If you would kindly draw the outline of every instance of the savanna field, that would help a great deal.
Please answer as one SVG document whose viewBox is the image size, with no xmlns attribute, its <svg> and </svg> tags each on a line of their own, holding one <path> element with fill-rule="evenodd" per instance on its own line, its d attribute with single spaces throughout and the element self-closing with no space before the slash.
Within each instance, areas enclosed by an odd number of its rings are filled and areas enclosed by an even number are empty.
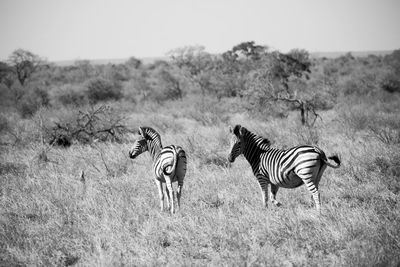
<svg viewBox="0 0 400 267">
<path fill-rule="evenodd" d="M 122 64 L 95 65 L 87 61 L 78 61 L 70 66 L 59 66 L 45 62 L 28 51 L 19 51 L 24 60 L 11 56 L 9 62 L 1 62 L 0 169 L 0 266 L 298 266 L 398 266 L 400 259 L 400 63 L 399 49 L 385 56 L 374 55 L 359 57 L 349 54 L 336 58 L 313 58 L 305 50 L 295 50 L 287 54 L 260 49 L 243 49 L 254 44 L 250 42 L 235 47 L 220 56 L 214 56 L 197 47 L 179 49 L 171 53 L 170 60 L 145 64 L 134 57 Z M 240 125 L 270 140 L 273 147 L 286 148 L 302 144 L 318 145 L 328 156 L 338 154 L 343 164 L 337 169 L 327 168 L 319 184 L 322 206 L 320 215 L 316 211 L 305 185 L 295 189 L 280 189 L 276 198 L 283 204 L 278 208 L 269 202 L 267 209 L 263 207 L 259 187 L 248 163 L 242 155 L 231 165 L 227 161 L 230 145 L 229 126 Z M 150 155 L 146 153 L 133 160 L 128 157 L 128 152 L 136 138 L 138 126 L 150 126 L 160 133 L 163 145 L 178 144 L 187 152 L 188 163 L 180 209 L 173 215 L 159 209 L 158 192 L 152 176 Z M 27 60 L 36 65 L 22 81 L 15 67 Z"/>
</svg>

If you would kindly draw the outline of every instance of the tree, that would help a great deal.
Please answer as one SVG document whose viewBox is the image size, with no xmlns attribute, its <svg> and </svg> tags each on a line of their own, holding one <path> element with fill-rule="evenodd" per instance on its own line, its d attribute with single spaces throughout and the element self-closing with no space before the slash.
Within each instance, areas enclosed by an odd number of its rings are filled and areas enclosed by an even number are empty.
<svg viewBox="0 0 400 267">
<path fill-rule="evenodd" d="M 230 50 L 223 53 L 222 56 L 217 59 L 215 63 L 215 69 L 212 73 L 218 76 L 218 80 L 223 92 L 218 92 L 226 96 L 243 96 L 244 94 L 243 90 L 248 76 L 251 72 L 264 66 L 264 59 L 269 54 L 267 46 L 258 45 L 253 41 L 249 41 L 247 42 L 243 42 L 236 45 Z"/>
<path fill-rule="evenodd" d="M 181 85 L 179 80 L 173 73 L 174 71 L 173 66 L 165 65 L 160 65 L 152 71 L 151 83 L 152 87 L 152 92 L 154 99 L 158 102 L 170 99 L 182 99 L 183 93 Z"/>
<path fill-rule="evenodd" d="M 205 96 L 205 93 L 210 89 L 209 85 L 210 85 L 209 81 L 204 77 L 206 77 L 205 73 L 209 71 L 213 68 L 213 58 L 210 54 L 206 52 L 204 46 L 187 46 L 185 47 L 176 49 L 169 52 L 169 54 L 173 62 L 179 69 L 183 71 L 183 74 L 187 76 L 191 81 L 199 87 L 203 96 Z"/>
<path fill-rule="evenodd" d="M 49 123 L 42 128 L 44 132 L 49 144 L 66 147 L 70 146 L 72 141 L 77 141 L 80 143 L 91 143 L 97 141 L 105 142 L 106 141 L 111 141 L 122 142 L 123 140 L 124 134 L 130 131 L 125 124 L 125 117 L 121 116 L 120 113 L 113 109 L 112 107 L 104 105 L 94 106 L 87 110 L 79 110 L 75 112 L 73 116 L 68 119 L 64 119 Z"/>
<path fill-rule="evenodd" d="M 188 70 L 191 75 L 195 76 L 199 74 L 203 70 L 207 68 L 211 59 L 211 55 L 205 51 L 205 46 L 185 46 L 187 47 L 178 48 L 173 50 L 168 53 L 174 63 L 180 68 L 184 68 Z"/>
<path fill-rule="evenodd" d="M 387 75 L 386 75 L 381 83 L 381 87 L 385 90 L 392 93 L 395 92 L 400 92 L 400 49 L 392 51 L 392 54 L 388 55 L 384 57 L 384 61 L 389 68 L 389 71 Z"/>
<path fill-rule="evenodd" d="M 31 77 L 33 73 L 37 71 L 40 66 L 44 63 L 43 59 L 29 51 L 21 49 L 17 49 L 10 55 L 8 61 L 9 61 L 18 80 L 23 87 L 25 82 Z"/>
<path fill-rule="evenodd" d="M 283 54 L 277 51 L 272 52 L 262 59 L 263 63 L 259 68 L 254 70 L 249 73 L 246 85 L 245 95 L 252 99 L 253 103 L 259 107 L 263 107 L 269 103 L 273 103 L 282 102 L 291 107 L 299 110 L 302 125 L 313 125 L 318 115 L 315 111 L 315 106 L 313 102 L 313 96 L 308 94 L 307 90 L 307 86 L 305 82 L 302 78 L 308 78 L 308 73 L 311 73 L 310 68 L 311 64 L 308 52 L 304 50 L 293 50 L 287 54 Z"/>
<path fill-rule="evenodd" d="M 93 78 L 87 82 L 87 89 L 86 93 L 89 100 L 92 104 L 94 104 L 103 101 L 115 100 L 119 100 L 122 96 L 122 90 L 121 85 L 117 82 L 108 80 L 101 77 L 96 77 L 98 78 Z"/>
<path fill-rule="evenodd" d="M 227 53 L 232 55 L 233 57 L 238 58 L 245 57 L 246 59 L 255 60 L 261 59 L 263 55 L 265 55 L 268 51 L 268 47 L 266 46 L 256 45 L 254 41 L 251 41 L 247 42 L 243 42 L 233 47 L 231 51 L 230 49 Z"/>
<path fill-rule="evenodd" d="M 310 73 L 311 62 L 309 58 L 309 54 L 307 51 L 295 49 L 296 50 L 292 50 L 287 54 L 280 53 L 279 51 L 275 51 L 269 54 L 265 59 L 265 65 L 270 69 L 270 73 L 272 80 L 277 80 L 283 85 L 286 90 L 289 90 L 289 85 L 288 85 L 290 77 L 297 77 L 299 78 L 304 77 L 308 79 L 308 73 Z"/>
<path fill-rule="evenodd" d="M 79 81 L 84 81 L 88 79 L 93 76 L 94 76 L 95 72 L 95 69 L 91 63 L 90 60 L 77 60 L 74 62 L 74 66 L 76 67 L 77 74 L 76 72 L 78 82 Z"/>
<path fill-rule="evenodd" d="M 13 72 L 13 68 L 6 63 L 4 62 L 0 62 L 0 83 L 1 83 L 7 86 L 7 88 L 11 88 L 11 87 L 14 82 L 15 78 Z"/>
<path fill-rule="evenodd" d="M 142 61 L 134 57 L 130 57 L 125 63 L 125 65 L 127 65 L 129 67 L 136 69 L 140 68 L 142 65 Z"/>
</svg>

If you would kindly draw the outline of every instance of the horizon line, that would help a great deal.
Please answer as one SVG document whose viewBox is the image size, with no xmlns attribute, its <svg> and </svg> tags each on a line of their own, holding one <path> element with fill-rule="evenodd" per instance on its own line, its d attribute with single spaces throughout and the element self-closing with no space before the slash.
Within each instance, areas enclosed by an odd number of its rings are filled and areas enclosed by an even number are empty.
<svg viewBox="0 0 400 267">
<path fill-rule="evenodd" d="M 66 59 L 48 60 L 48 62 L 59 64 L 63 65 L 67 63 L 72 63 L 76 61 L 83 60 L 87 60 L 94 64 L 103 64 L 98 61 L 125 61 L 133 57 L 142 60 L 147 61 L 164 60 L 169 58 L 169 56 L 165 55 L 163 56 L 145 56 L 141 57 L 133 56 L 122 57 L 108 58 L 84 58 L 78 57 L 74 59 Z M 337 57 L 343 54 L 352 53 L 356 54 L 361 54 L 366 56 L 370 54 L 375 55 L 386 55 L 391 53 L 397 49 L 388 49 L 386 50 L 353 50 L 347 51 L 349 50 L 335 51 L 317 51 L 309 52 L 310 56 L 319 57 L 326 57 L 330 55 L 330 57 Z M 210 53 L 218 55 L 223 53 Z"/>
</svg>

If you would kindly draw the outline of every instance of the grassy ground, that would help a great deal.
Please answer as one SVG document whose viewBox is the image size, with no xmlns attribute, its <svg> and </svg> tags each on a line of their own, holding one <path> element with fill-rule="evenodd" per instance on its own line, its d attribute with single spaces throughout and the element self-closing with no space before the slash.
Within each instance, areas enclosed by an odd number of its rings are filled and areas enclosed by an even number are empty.
<svg viewBox="0 0 400 267">
<path fill-rule="evenodd" d="M 332 110 L 321 113 L 322 118 L 314 128 L 301 127 L 296 113 L 284 119 L 255 118 L 244 113 L 219 112 L 214 104 L 202 111 L 190 103 L 172 102 L 160 108 L 150 105 L 128 112 L 127 124 L 133 128 L 142 125 L 151 126 L 160 131 L 164 144 L 178 144 L 184 147 L 188 155 L 188 171 L 184 186 L 181 210 L 174 215 L 159 211 L 157 190 L 150 173 L 151 162 L 148 153 L 134 160 L 128 159 L 128 148 L 136 136 L 127 137 L 132 141 L 123 144 L 111 143 L 97 143 L 91 146 L 76 144 L 67 149 L 46 147 L 36 142 L 27 142 L 22 145 L 2 147 L 0 163 L 0 265 L 57 265 L 108 266 L 131 265 L 226 266 L 248 265 L 297 266 L 394 266 L 400 263 L 400 166 L 399 130 L 396 123 L 399 113 L 399 98 L 376 101 L 367 107 L 363 104 L 338 106 Z M 284 206 L 262 208 L 259 188 L 247 162 L 242 156 L 231 166 L 227 168 L 225 159 L 228 152 L 228 126 L 238 123 L 270 139 L 275 147 L 285 147 L 306 143 L 316 144 L 328 154 L 339 153 L 343 163 L 342 168 L 335 170 L 328 168 L 321 180 L 322 214 L 317 216 L 305 186 L 292 190 L 280 189 L 277 198 Z M 35 134 L 28 122 L 18 121 L 20 133 Z M 373 131 L 368 123 L 372 120 L 384 121 L 380 131 Z M 379 137 L 389 135 L 388 142 Z M 80 176 L 82 170 L 85 174 L 84 179 Z"/>
</svg>

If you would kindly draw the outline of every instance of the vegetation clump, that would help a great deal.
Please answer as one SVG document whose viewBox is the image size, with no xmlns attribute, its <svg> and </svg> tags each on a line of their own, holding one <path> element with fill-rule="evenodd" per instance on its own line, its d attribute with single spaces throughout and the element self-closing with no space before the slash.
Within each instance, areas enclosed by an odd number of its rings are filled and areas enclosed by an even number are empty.
<svg viewBox="0 0 400 267">
<path fill-rule="evenodd" d="M 399 49 L 386 56 L 372 55 L 361 57 L 349 53 L 336 58 L 320 58 L 298 48 L 283 54 L 251 41 L 240 43 L 220 55 L 210 54 L 201 46 L 179 48 L 170 52 L 170 59 L 145 63 L 134 57 L 120 64 L 93 64 L 88 60 L 79 60 L 69 66 L 60 66 L 47 62 L 28 51 L 16 50 L 6 62 L 0 63 L 0 265 L 70 266 L 168 265 L 187 266 L 263 265 L 330 266 L 397 266 L 400 261 L 400 148 L 400 96 L 396 80 L 399 75 Z M 325 151 L 340 154 L 343 165 L 335 171 L 327 170 L 320 184 L 323 197 L 321 215 L 314 214 L 309 194 L 304 187 L 279 191 L 278 200 L 284 205 L 266 209 L 259 204 L 259 187 L 246 160 L 241 157 L 231 166 L 226 160 L 230 143 L 228 126 L 240 124 L 271 141 L 273 147 L 285 148 L 304 144 L 317 145 Z M 159 210 L 151 167 L 145 157 L 130 161 L 128 152 L 137 135 L 130 130 L 142 125 L 153 127 L 163 135 L 163 144 L 179 144 L 187 151 L 188 165 L 181 210 L 172 217 Z"/>
</svg>

